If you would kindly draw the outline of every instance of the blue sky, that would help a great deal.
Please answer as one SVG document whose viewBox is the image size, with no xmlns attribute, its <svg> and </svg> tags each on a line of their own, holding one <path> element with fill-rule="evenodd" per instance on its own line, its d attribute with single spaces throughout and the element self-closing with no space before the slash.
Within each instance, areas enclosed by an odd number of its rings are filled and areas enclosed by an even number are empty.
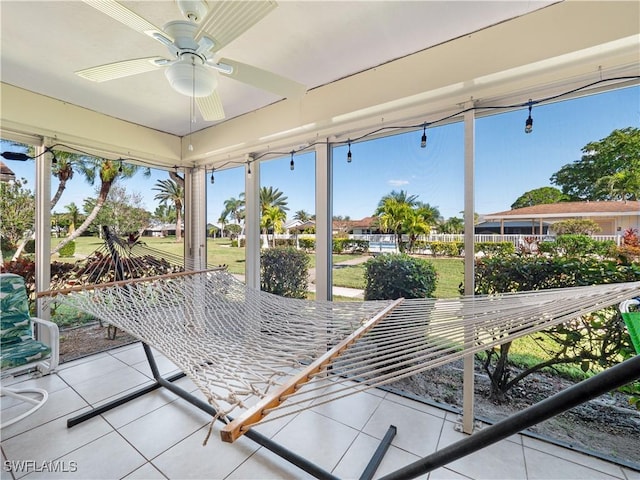
<svg viewBox="0 0 640 480">
<path fill-rule="evenodd" d="M 534 131 L 528 135 L 524 133 L 524 123 L 528 113 L 526 109 L 476 119 L 475 205 L 477 213 L 492 213 L 509 209 L 511 204 L 526 191 L 550 185 L 550 177 L 564 165 L 580 159 L 582 146 L 608 136 L 614 129 L 640 126 L 640 86 L 577 99 L 533 107 Z M 444 217 L 460 216 L 464 201 L 463 178 L 464 168 L 463 123 L 429 127 L 427 149 L 419 148 L 422 130 L 386 138 L 353 143 L 351 147 L 353 162 L 346 163 L 347 146 L 336 147 L 334 153 L 334 214 L 359 219 L 372 214 L 380 198 L 391 191 L 403 189 L 420 200 L 438 208 Z M 313 153 L 295 155 L 295 171 L 289 169 L 290 156 L 263 161 L 261 165 L 261 185 L 279 188 L 288 198 L 290 219 L 297 210 L 315 213 L 315 162 Z M 216 172 L 214 185 L 208 183 L 207 222 L 217 222 L 226 199 L 238 196 L 244 189 L 243 167 Z M 139 175 L 122 183 L 129 192 L 140 192 L 148 210 L 153 211 L 158 204 L 149 185 L 169 176 L 165 171 L 154 170 L 151 179 Z M 71 181 L 56 210 L 61 211 L 72 201 L 81 206 L 85 197 L 95 195 L 95 189 L 78 176 Z M 30 188 L 34 188 L 34 162 L 4 161 L 20 177 L 28 178 Z M 3 151 L 12 149 L 3 143 Z"/>
</svg>

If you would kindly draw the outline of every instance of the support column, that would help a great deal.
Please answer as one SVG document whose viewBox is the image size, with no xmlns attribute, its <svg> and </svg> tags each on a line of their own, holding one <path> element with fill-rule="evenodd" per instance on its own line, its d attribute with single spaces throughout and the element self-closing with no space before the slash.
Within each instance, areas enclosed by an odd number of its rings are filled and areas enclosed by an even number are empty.
<svg viewBox="0 0 640 480">
<path fill-rule="evenodd" d="M 35 166 L 36 170 L 35 183 L 35 197 L 36 201 L 35 220 L 35 288 L 37 292 L 50 290 L 51 266 L 51 168 L 52 154 L 45 153 L 45 146 L 35 146 Z M 50 310 L 48 304 L 42 299 L 38 299 L 36 303 L 36 316 L 46 320 L 50 320 Z M 49 341 L 39 335 L 45 333 L 44 330 L 38 333 L 41 340 Z"/>
<path fill-rule="evenodd" d="M 245 168 L 245 232 L 246 236 L 245 249 L 246 254 L 245 271 L 245 282 L 248 287 L 260 289 L 260 215 L 261 211 L 260 204 L 260 162 L 248 162 Z"/>
<path fill-rule="evenodd" d="M 332 300 L 332 213 L 333 209 L 332 178 L 333 163 L 331 146 L 327 143 L 316 145 L 316 198 L 315 202 L 316 214 L 316 273 L 315 277 L 316 287 L 316 300 Z"/>
<path fill-rule="evenodd" d="M 471 110 L 464 113 L 465 128 L 464 133 L 465 156 L 464 191 L 464 237 L 465 241 L 464 270 L 464 296 L 470 296 L 474 294 L 475 285 L 474 272 L 475 268 L 474 259 L 475 227 L 474 222 L 475 204 L 474 200 L 475 126 L 475 112 Z M 474 354 L 469 354 L 464 357 L 463 384 L 463 432 L 469 434 L 473 433 L 474 415 Z M 472 345 L 473 339 L 473 329 L 465 326 L 465 345 Z"/>
<path fill-rule="evenodd" d="M 206 170 L 202 168 L 192 168 L 185 171 L 185 183 L 184 208 L 185 212 L 184 221 L 185 228 L 184 237 L 184 256 L 186 269 L 195 271 L 206 269 L 207 262 L 206 235 Z"/>
</svg>

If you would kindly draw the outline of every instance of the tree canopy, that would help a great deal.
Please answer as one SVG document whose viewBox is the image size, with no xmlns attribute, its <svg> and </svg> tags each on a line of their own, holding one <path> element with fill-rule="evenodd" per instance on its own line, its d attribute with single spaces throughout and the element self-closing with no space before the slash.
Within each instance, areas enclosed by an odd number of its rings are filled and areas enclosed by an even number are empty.
<svg viewBox="0 0 640 480">
<path fill-rule="evenodd" d="M 441 216 L 439 210 L 435 207 L 417 200 L 418 195 L 409 195 L 403 190 L 400 191 L 393 191 L 382 197 L 374 214 L 378 217 L 380 227 L 382 230 L 395 233 L 396 238 L 396 242 L 401 251 L 405 248 L 402 242 L 402 234 L 409 234 L 409 248 L 411 249 L 418 236 L 422 234 L 430 233 L 431 227 L 441 221 Z"/>
<path fill-rule="evenodd" d="M 27 233 L 34 228 L 35 210 L 35 198 L 33 192 L 26 187 L 27 181 L 18 179 L 12 182 L 0 182 L 0 238 L 2 239 L 3 247 L 10 247 L 7 249 L 14 249 Z"/>
<path fill-rule="evenodd" d="M 176 242 L 180 242 L 182 239 L 182 215 L 183 209 L 184 189 L 179 182 L 171 178 L 168 179 L 158 180 L 152 190 L 158 191 L 154 198 L 163 204 L 168 205 L 173 205 L 176 216 Z"/>
<path fill-rule="evenodd" d="M 547 186 L 528 191 L 523 194 L 511 205 L 511 209 L 517 209 L 536 205 L 557 203 L 565 201 L 569 201 L 570 197 L 557 188 Z"/>
<path fill-rule="evenodd" d="M 614 130 L 610 135 L 603 139 L 589 143 L 582 148 L 582 158 L 564 166 L 550 178 L 551 182 L 561 187 L 562 192 L 572 200 L 589 200 L 593 201 L 602 200 L 640 200 L 640 129 L 631 127 Z"/>
</svg>

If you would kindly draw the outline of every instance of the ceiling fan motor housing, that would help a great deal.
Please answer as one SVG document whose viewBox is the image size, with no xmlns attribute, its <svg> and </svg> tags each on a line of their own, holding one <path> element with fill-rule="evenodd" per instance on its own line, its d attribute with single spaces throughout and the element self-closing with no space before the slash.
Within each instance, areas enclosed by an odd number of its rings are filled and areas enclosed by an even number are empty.
<svg viewBox="0 0 640 480">
<path fill-rule="evenodd" d="M 193 22 L 198 23 L 205 17 L 208 12 L 208 8 L 207 3 L 203 0 L 176 0 L 177 5 L 184 16 L 186 18 Z"/>
</svg>

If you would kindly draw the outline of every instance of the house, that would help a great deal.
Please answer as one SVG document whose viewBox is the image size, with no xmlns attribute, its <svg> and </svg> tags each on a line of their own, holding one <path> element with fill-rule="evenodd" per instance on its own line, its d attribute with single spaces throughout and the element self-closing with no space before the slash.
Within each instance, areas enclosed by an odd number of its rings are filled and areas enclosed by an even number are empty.
<svg viewBox="0 0 640 480">
<path fill-rule="evenodd" d="M 378 234 L 382 233 L 379 227 L 379 218 L 371 215 L 360 220 L 352 220 L 340 222 L 341 221 L 334 221 L 334 232 L 337 227 L 344 227 L 349 234 L 360 235 Z"/>
<path fill-rule="evenodd" d="M 163 224 L 153 225 L 148 227 L 143 231 L 142 236 L 147 237 L 159 237 L 163 238 L 172 235 L 176 235 L 176 228 L 175 223 L 169 223 L 167 224 Z M 182 228 L 182 233 L 184 236 L 184 225 Z"/>
<path fill-rule="evenodd" d="M 597 233 L 604 235 L 619 235 L 628 228 L 640 228 L 640 201 L 588 201 L 586 202 L 565 202 L 532 206 L 484 215 L 482 220 L 486 221 L 476 226 L 476 233 L 489 229 L 500 234 L 516 233 L 527 234 L 545 234 L 553 230 L 553 223 L 571 219 L 589 219 L 600 225 L 601 231 Z"/>
<path fill-rule="evenodd" d="M 15 180 L 15 175 L 14 173 L 7 165 L 0 161 L 0 181 L 3 182 L 9 182 Z"/>
<path fill-rule="evenodd" d="M 540 226 L 540 222 L 523 220 L 513 221 L 506 220 L 504 221 L 484 221 L 475 225 L 475 233 L 480 235 L 487 234 L 520 235 L 529 235 L 533 234 L 538 235 L 545 235 L 549 234 L 549 230 L 551 223 L 544 221 Z"/>
</svg>

